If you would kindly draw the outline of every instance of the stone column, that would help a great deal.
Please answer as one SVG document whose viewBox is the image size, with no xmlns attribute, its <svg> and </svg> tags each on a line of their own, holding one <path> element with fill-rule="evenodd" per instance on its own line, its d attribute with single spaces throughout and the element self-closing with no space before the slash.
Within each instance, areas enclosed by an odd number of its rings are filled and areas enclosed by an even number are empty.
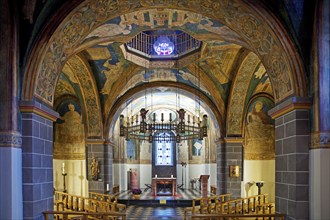
<svg viewBox="0 0 330 220">
<path fill-rule="evenodd" d="M 19 101 L 18 88 L 18 20 L 16 4 L 12 1 L 3 0 L 0 4 L 0 34 L 0 55 L 1 59 L 0 64 L 0 89 L 1 93 L 0 98 L 0 219 L 23 219 L 23 206 L 22 183 L 22 144 L 21 133 L 19 128 L 18 111 L 18 99 Z"/>
<path fill-rule="evenodd" d="M 108 141 L 101 139 L 89 139 L 86 141 L 87 147 L 87 154 L 88 174 L 89 192 L 108 193 L 112 193 L 112 185 L 113 187 L 112 178 L 112 144 Z M 98 176 L 98 180 L 93 180 L 91 176 L 91 172 L 90 168 L 91 162 L 93 158 L 96 158 L 99 164 L 100 168 L 100 172 Z M 109 187 L 109 192 L 107 192 L 107 184 Z"/>
<path fill-rule="evenodd" d="M 46 210 L 53 210 L 53 193 L 54 188 L 53 179 L 53 122 L 60 116 L 55 112 L 53 110 L 42 104 L 34 101 L 28 102 L 23 100 L 20 104 L 20 108 L 22 115 L 22 155 L 23 185 L 23 215 L 24 219 L 38 219 L 42 218 L 42 212 Z"/>
<path fill-rule="evenodd" d="M 310 218 L 313 219 L 329 219 L 330 214 L 330 210 L 329 206 L 330 202 L 330 149 L 330 89 L 329 85 L 330 79 L 330 44 L 329 46 L 330 22 L 329 14 L 330 6 L 330 2 L 326 0 L 318 0 L 315 12 L 313 38 L 313 74 L 314 78 L 313 93 L 313 114 L 314 118 L 313 123 L 313 132 L 311 138 L 310 161 L 310 211 L 311 209 Z"/>
<path fill-rule="evenodd" d="M 22 160 L 21 135 L 19 132 L 11 131 L 0 131 L 0 219 L 23 219 L 23 210 L 22 187 Z"/>
<path fill-rule="evenodd" d="M 234 137 L 227 137 L 220 141 L 220 147 L 217 147 L 217 170 L 218 180 L 217 185 L 219 194 L 229 193 L 232 195 L 231 198 L 237 198 L 241 197 L 241 187 L 242 165 L 242 145 L 243 139 Z M 230 177 L 229 172 L 229 166 L 240 166 L 240 172 L 239 177 Z"/>
<path fill-rule="evenodd" d="M 216 146 L 216 163 L 217 169 L 216 167 L 217 174 L 217 178 L 216 182 L 217 188 L 217 194 L 224 194 L 226 190 L 223 183 L 226 180 L 222 179 L 225 175 L 221 172 L 225 172 L 225 168 L 222 168 L 226 165 L 223 165 L 225 162 L 224 158 L 222 158 L 223 154 L 221 152 L 223 151 L 224 145 L 224 141 L 223 139 L 219 139 L 219 140 L 215 142 Z"/>
<path fill-rule="evenodd" d="M 309 115 L 310 103 L 308 99 L 293 97 L 272 108 L 269 113 L 274 120 L 275 118 L 275 200 L 276 212 L 282 213 L 286 214 L 288 219 L 309 219 L 309 144 L 310 136 Z"/>
</svg>

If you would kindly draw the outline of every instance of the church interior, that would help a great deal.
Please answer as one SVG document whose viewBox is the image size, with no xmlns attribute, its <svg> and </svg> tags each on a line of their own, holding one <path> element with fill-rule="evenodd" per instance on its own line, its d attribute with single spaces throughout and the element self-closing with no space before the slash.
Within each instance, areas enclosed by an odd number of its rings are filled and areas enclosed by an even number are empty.
<svg viewBox="0 0 330 220">
<path fill-rule="evenodd" d="M 0 104 L 0 219 L 157 219 L 219 219 L 226 216 L 230 219 L 247 219 L 256 218 L 325 220 L 330 218 L 330 141 L 329 0 L 279 0 L 221 0 L 215 1 L 191 0 L 112 0 L 25 0 L 18 3 L 5 0 L 1 2 L 1 56 L 0 69 L 1 89 Z"/>
</svg>

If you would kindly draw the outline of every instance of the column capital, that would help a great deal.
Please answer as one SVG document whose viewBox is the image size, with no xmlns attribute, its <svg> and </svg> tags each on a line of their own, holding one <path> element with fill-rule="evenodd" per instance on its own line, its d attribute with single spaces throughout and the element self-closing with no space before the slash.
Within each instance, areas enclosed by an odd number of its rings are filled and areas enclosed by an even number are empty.
<svg viewBox="0 0 330 220">
<path fill-rule="evenodd" d="M 271 119 L 275 119 L 284 115 L 294 110 L 301 109 L 305 109 L 307 110 L 311 108 L 311 101 L 309 98 L 299 97 L 291 97 L 278 104 L 272 109 L 268 111 L 268 114 L 273 118 Z"/>
<path fill-rule="evenodd" d="M 21 133 L 20 133 L 16 131 L 1 131 L 0 134 L 0 147 L 8 147 L 21 148 L 22 144 L 22 140 Z"/>
<path fill-rule="evenodd" d="M 326 148 L 330 149 L 330 131 L 326 131 L 324 132 L 315 132 L 311 134 L 311 142 L 310 149 L 317 149 Z"/>
<path fill-rule="evenodd" d="M 38 115 L 49 120 L 53 121 L 53 122 L 57 120 L 58 117 L 59 119 L 59 113 L 58 113 L 46 106 L 36 101 L 21 101 L 20 104 L 20 109 L 21 113 L 33 113 Z"/>
<path fill-rule="evenodd" d="M 233 143 L 242 144 L 244 142 L 244 138 L 240 137 L 225 137 L 224 139 L 224 143 Z"/>
<path fill-rule="evenodd" d="M 85 144 L 103 144 L 108 143 L 107 140 L 102 138 L 94 139 L 87 138 L 85 142 L 87 143 Z"/>
</svg>

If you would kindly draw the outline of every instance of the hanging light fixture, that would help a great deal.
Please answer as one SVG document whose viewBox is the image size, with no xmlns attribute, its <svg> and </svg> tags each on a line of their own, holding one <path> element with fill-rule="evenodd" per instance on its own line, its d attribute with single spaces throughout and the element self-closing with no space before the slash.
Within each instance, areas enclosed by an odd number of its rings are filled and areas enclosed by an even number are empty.
<svg viewBox="0 0 330 220">
<path fill-rule="evenodd" d="M 135 115 L 130 118 L 126 116 L 126 124 L 124 115 L 120 115 L 120 136 L 125 138 L 127 141 L 131 139 L 137 139 L 143 141 L 149 141 L 150 143 L 154 141 L 161 142 L 169 142 L 174 141 L 178 143 L 184 140 L 195 139 L 203 140 L 204 137 L 207 137 L 207 115 L 203 115 L 203 117 L 200 121 L 200 117 L 192 116 L 193 121 L 190 121 L 191 116 L 187 115 L 189 120 L 185 121 L 186 111 L 182 108 L 177 110 L 178 120 L 172 120 L 173 114 L 169 113 L 168 121 L 165 121 L 163 112 L 160 116 L 160 121 L 156 121 L 156 113 L 152 113 L 152 119 L 147 123 L 147 113 L 150 111 L 142 108 L 139 115 Z"/>
<path fill-rule="evenodd" d="M 204 137 L 207 137 L 207 115 L 203 115 L 202 118 L 198 116 L 188 114 L 184 109 L 177 106 L 178 110 L 169 112 L 168 117 L 162 112 L 157 112 L 157 110 L 150 112 L 146 107 L 141 109 L 138 114 L 125 118 L 124 115 L 120 115 L 120 136 L 125 138 L 127 141 L 133 139 L 142 141 L 155 142 L 175 142 L 180 143 L 181 141 L 195 139 L 203 140 Z M 183 54 L 185 54 L 186 50 L 191 52 L 194 48 L 198 49 L 201 43 L 186 33 L 180 33 L 180 36 L 156 36 L 149 37 L 144 34 L 135 36 L 139 39 L 132 39 L 126 46 L 136 50 L 140 47 L 135 47 L 135 42 L 140 42 L 148 46 L 149 50 L 145 50 L 146 54 L 146 59 L 148 59 L 152 49 L 161 58 L 161 56 L 173 54 L 174 51 L 179 51 Z M 174 54 L 175 56 L 180 57 L 180 54 Z M 175 50 L 176 46 L 180 48 L 179 50 Z M 177 39 L 173 42 L 169 39 Z M 197 86 L 200 86 L 199 81 Z M 198 76 L 198 81 L 199 80 L 199 73 Z"/>
</svg>

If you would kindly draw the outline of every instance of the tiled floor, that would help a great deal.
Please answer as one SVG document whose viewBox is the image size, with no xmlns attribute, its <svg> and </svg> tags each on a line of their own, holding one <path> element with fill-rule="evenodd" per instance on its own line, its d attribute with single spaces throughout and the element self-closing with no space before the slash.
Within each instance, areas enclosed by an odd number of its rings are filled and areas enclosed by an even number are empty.
<svg viewBox="0 0 330 220">
<path fill-rule="evenodd" d="M 142 193 L 140 199 L 143 200 L 157 200 L 161 199 L 170 200 L 192 200 L 192 199 L 201 197 L 201 193 L 200 190 L 191 189 L 187 189 L 183 190 L 179 189 L 178 188 L 176 196 L 153 196 L 151 190 L 152 189 L 142 189 Z M 132 194 L 128 189 L 127 191 L 123 191 L 118 195 L 118 199 L 121 200 L 127 200 L 132 199 Z"/>
<path fill-rule="evenodd" d="M 168 220 L 172 219 L 177 220 L 182 220 L 184 215 L 184 207 L 170 207 L 172 206 L 154 207 L 142 206 L 134 205 L 128 205 L 126 215 L 128 220 L 157 220 L 155 219 L 162 220 Z"/>
<path fill-rule="evenodd" d="M 140 199 L 141 205 L 137 202 L 133 203 L 132 193 L 129 191 L 124 191 L 120 193 L 118 197 L 120 201 L 128 201 L 127 210 L 127 219 L 138 220 L 170 220 L 168 219 L 179 220 L 184 219 L 184 206 L 181 205 L 179 206 L 175 204 L 185 204 L 181 201 L 191 201 L 192 199 L 201 197 L 201 194 L 199 190 L 195 190 L 187 189 L 184 190 L 178 189 L 176 196 L 153 196 L 150 189 L 146 190 L 142 189 L 143 193 L 141 195 Z M 167 203 L 164 206 L 153 202 L 158 200 L 166 200 Z"/>
</svg>

